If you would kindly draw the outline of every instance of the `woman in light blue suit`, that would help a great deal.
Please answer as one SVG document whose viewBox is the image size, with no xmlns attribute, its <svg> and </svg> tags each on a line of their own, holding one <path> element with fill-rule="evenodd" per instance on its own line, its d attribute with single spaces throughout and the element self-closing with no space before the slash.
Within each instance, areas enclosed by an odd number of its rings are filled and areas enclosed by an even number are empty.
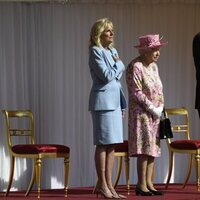
<svg viewBox="0 0 200 200">
<path fill-rule="evenodd" d="M 89 109 L 91 112 L 93 123 L 93 127 L 94 145 L 96 145 L 95 156 L 95 161 L 98 180 L 96 191 L 97 195 L 99 193 L 106 198 L 126 198 L 123 195 L 117 194 L 112 184 L 112 172 L 114 160 L 114 144 L 123 142 L 123 135 L 122 118 L 124 114 L 126 106 L 126 101 L 120 83 L 120 79 L 125 68 L 123 63 L 119 58 L 117 51 L 113 46 L 113 24 L 109 19 L 105 18 L 96 21 L 91 29 L 89 55 L 89 64 L 91 76 L 93 82 L 89 99 Z"/>
</svg>

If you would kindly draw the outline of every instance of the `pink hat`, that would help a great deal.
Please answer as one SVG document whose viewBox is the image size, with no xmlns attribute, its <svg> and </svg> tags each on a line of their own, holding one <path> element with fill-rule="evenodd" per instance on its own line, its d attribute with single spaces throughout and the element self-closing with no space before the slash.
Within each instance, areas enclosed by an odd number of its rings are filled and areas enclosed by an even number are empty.
<svg viewBox="0 0 200 200">
<path fill-rule="evenodd" d="M 154 48 L 163 46 L 167 44 L 167 42 L 165 42 L 161 43 L 160 41 L 162 38 L 163 37 L 159 38 L 159 34 L 152 34 L 148 35 L 140 36 L 139 39 L 140 44 L 133 47 L 140 49 L 153 48 Z"/>
</svg>

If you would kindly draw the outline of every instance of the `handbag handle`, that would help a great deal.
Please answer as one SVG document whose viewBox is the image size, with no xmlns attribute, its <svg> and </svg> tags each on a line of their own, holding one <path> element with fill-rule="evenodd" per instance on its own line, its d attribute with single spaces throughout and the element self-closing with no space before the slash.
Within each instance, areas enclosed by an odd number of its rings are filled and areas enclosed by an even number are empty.
<svg viewBox="0 0 200 200">
<path fill-rule="evenodd" d="M 162 116 L 161 114 L 161 119 L 166 119 L 167 117 L 165 107 L 163 107 Z M 165 118 L 162 117 L 163 115 L 164 117 Z"/>
</svg>

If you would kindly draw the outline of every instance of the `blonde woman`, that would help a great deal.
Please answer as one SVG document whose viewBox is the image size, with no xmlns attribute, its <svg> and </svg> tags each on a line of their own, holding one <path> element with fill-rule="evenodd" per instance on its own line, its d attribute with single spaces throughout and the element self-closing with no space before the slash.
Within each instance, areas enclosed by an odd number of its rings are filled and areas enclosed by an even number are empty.
<svg viewBox="0 0 200 200">
<path fill-rule="evenodd" d="M 122 118 L 124 114 L 124 110 L 126 107 L 126 103 L 120 82 L 120 79 L 125 68 L 123 63 L 120 59 L 117 51 L 113 46 L 114 35 L 112 22 L 106 18 L 102 18 L 95 22 L 91 29 L 89 53 L 89 65 L 92 82 L 92 86 L 89 99 L 89 111 L 91 111 L 93 126 L 93 131 L 94 145 L 96 146 L 95 155 L 95 160 L 96 170 L 98 178 L 98 182 L 96 190 L 96 194 L 101 194 L 105 198 L 116 199 L 125 198 L 125 196 L 118 194 L 113 187 L 112 182 L 112 172 L 114 160 L 114 150 L 115 144 L 123 142 L 123 135 Z"/>
</svg>

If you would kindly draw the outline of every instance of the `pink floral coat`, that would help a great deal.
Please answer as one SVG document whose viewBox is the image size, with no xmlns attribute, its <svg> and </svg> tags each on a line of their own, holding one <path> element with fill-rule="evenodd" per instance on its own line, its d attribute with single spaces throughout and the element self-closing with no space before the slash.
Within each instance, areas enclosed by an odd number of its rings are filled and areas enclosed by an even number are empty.
<svg viewBox="0 0 200 200">
<path fill-rule="evenodd" d="M 128 90 L 129 100 L 129 117 L 128 124 L 129 132 L 128 136 L 129 142 L 129 156 L 136 156 L 140 154 L 143 154 L 155 157 L 160 157 L 160 141 L 158 135 L 159 123 L 160 119 L 154 119 L 152 115 L 148 110 L 150 104 L 153 104 L 156 108 L 164 104 L 163 90 L 162 83 L 159 76 L 158 69 L 156 63 L 151 63 L 147 68 L 140 62 L 138 58 L 134 59 L 128 66 L 126 72 L 126 78 Z"/>
</svg>

